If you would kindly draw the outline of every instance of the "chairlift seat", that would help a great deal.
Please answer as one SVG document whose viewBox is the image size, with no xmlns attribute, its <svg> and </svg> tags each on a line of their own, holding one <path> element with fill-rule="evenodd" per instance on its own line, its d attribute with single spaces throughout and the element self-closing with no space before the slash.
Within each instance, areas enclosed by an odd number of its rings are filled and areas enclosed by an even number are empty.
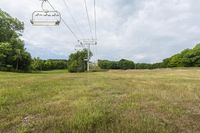
<svg viewBox="0 0 200 133">
<path fill-rule="evenodd" d="M 30 21 L 33 26 L 58 26 L 60 24 L 61 20 L 61 14 L 57 11 L 36 11 L 32 13 L 32 19 Z"/>
</svg>

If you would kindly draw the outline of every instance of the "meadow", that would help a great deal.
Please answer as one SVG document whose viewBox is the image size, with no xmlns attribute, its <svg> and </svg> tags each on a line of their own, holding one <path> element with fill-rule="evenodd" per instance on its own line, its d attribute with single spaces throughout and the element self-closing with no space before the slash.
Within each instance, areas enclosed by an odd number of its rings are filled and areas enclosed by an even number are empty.
<svg viewBox="0 0 200 133">
<path fill-rule="evenodd" d="M 69 73 L 63 70 L 59 71 L 52 71 L 36 73 L 20 73 L 0 72 L 0 132 L 13 132 L 26 133 L 31 132 L 82 133 L 180 133 L 200 133 L 200 69 L 197 68 L 179 69 L 172 69 L 124 71 L 115 71 L 88 73 Z"/>
</svg>

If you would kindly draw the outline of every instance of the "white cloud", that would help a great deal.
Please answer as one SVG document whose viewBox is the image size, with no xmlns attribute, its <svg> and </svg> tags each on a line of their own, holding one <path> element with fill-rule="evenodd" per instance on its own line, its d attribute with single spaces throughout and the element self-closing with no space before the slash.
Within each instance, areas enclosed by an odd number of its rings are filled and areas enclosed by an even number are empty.
<svg viewBox="0 0 200 133">
<path fill-rule="evenodd" d="M 126 58 L 134 60 L 138 62 L 156 62 L 161 60 L 186 48 L 191 48 L 200 41 L 199 33 L 200 35 L 200 9 L 198 6 L 200 5 L 200 1 L 192 0 L 116 0 L 97 0 L 97 21 L 99 44 L 98 46 L 93 47 L 94 56 L 94 60 L 100 58 L 118 60 L 121 58 Z M 76 42 L 72 35 L 62 23 L 59 27 L 45 28 L 47 27 L 32 27 L 29 21 L 31 16 L 31 12 L 40 8 L 40 2 L 36 0 L 22 0 L 18 1 L 12 0 L 0 0 L 0 7 L 7 12 L 25 22 L 24 38 L 28 49 L 34 56 L 39 56 L 43 58 L 66 58 L 74 49 Z M 85 12 L 83 0 L 68 0 L 72 13 L 77 21 L 79 27 L 84 34 L 84 36 L 90 37 L 88 25 Z M 50 0 L 57 10 L 61 11 L 63 17 L 77 35 L 82 38 L 72 20 L 66 9 L 62 0 L 54 1 L 56 0 Z M 87 0 L 89 12 L 92 20 L 93 20 L 92 14 L 93 0 Z"/>
</svg>

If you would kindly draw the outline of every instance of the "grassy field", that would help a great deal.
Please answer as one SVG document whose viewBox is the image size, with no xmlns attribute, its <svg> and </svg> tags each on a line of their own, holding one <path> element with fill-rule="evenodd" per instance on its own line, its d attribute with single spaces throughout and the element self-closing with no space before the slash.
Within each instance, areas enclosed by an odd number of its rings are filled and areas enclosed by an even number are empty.
<svg viewBox="0 0 200 133">
<path fill-rule="evenodd" d="M 70 74 L 65 71 L 58 71 L 35 73 L 31 74 L 13 73 L 0 72 L 0 132 L 40 132 L 93 133 L 180 133 L 200 133 L 200 69 L 165 69 L 161 70 L 119 71 L 115 71 L 91 73 Z"/>
</svg>

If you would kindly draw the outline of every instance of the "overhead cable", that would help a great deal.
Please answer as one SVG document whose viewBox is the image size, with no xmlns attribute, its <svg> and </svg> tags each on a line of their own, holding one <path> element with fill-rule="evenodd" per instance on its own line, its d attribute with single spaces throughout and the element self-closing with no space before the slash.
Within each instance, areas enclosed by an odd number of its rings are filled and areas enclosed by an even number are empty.
<svg viewBox="0 0 200 133">
<path fill-rule="evenodd" d="M 69 3 L 68 0 L 62 0 L 68 12 L 71 17 L 71 18 L 76 26 L 77 28 L 77 29 L 83 38 L 84 35 L 82 31 L 79 27 L 76 20 L 73 16 L 69 6 L 68 3 Z M 67 1 L 67 2 L 66 3 L 66 1 Z"/>
<path fill-rule="evenodd" d="M 90 21 L 88 10 L 86 0 L 84 0 L 85 7 L 86 11 L 87 18 L 90 30 L 90 32 L 93 40 L 93 35 Z"/>
<path fill-rule="evenodd" d="M 74 37 L 75 38 L 79 41 L 80 40 L 70 27 L 62 17 L 61 15 L 61 19 L 63 23 L 72 34 Z M 53 10 L 56 11 L 52 4 L 47 0 L 47 1 Z"/>
</svg>

